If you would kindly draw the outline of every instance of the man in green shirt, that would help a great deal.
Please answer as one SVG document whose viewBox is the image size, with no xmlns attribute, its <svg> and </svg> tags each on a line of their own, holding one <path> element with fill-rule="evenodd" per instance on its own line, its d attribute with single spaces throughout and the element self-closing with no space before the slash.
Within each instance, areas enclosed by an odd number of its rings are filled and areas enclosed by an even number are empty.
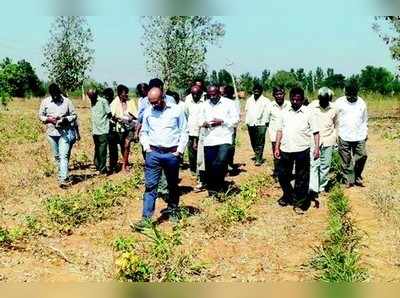
<svg viewBox="0 0 400 298">
<path fill-rule="evenodd" d="M 107 100 L 99 96 L 95 90 L 90 90 L 86 93 L 91 102 L 91 106 L 92 132 L 95 148 L 94 160 L 96 168 L 100 174 L 107 174 L 107 169 L 106 165 L 107 161 L 107 152 L 109 132 L 110 127 L 109 120 L 111 117 L 111 112 L 109 104 Z"/>
</svg>

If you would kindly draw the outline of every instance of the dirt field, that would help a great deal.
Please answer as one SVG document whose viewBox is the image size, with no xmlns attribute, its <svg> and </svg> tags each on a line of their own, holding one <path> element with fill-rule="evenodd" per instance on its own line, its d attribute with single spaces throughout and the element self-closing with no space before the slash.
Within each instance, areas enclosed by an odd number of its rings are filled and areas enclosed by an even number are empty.
<svg viewBox="0 0 400 298">
<path fill-rule="evenodd" d="M 9 111 L 0 112 L 0 161 L 2 165 L 0 175 L 0 227 L 8 229 L 17 241 L 10 247 L 0 247 L 0 281 L 97 281 L 112 280 L 116 278 L 115 262 L 117 254 L 112 244 L 117 237 L 133 235 L 128 225 L 141 217 L 143 183 L 139 183 L 139 188 L 125 190 L 119 204 L 106 209 L 100 216 L 68 229 L 60 231 L 46 220 L 46 200 L 57 195 L 67 197 L 88 193 L 110 181 L 116 185 L 126 185 L 128 179 L 135 175 L 140 177 L 140 173 L 120 173 L 107 177 L 96 176 L 91 166 L 93 147 L 90 132 L 90 111 L 88 102 L 75 101 L 80 120 L 82 139 L 73 149 L 71 164 L 71 173 L 77 183 L 67 190 L 62 190 L 58 187 L 49 148 L 36 114 L 39 106 L 39 100 L 15 100 L 9 107 Z M 289 208 L 280 208 L 275 201 L 282 195 L 279 186 L 271 181 L 261 187 L 262 198 L 250 207 L 252 220 L 242 223 L 236 223 L 226 228 L 211 226 L 208 221 L 212 219 L 215 211 L 221 204 L 206 197 L 206 193 L 192 193 L 196 181 L 187 170 L 181 170 L 182 205 L 199 212 L 188 218 L 182 232 L 182 243 L 194 252 L 193 258 L 206 264 L 206 272 L 192 280 L 235 281 L 300 281 L 313 280 L 316 273 L 309 264 L 315 254 L 315 250 L 326 238 L 327 220 L 326 196 L 321 196 L 319 208 L 313 206 L 305 215 L 297 215 Z M 376 118 L 371 120 L 368 148 L 369 155 L 365 175 L 366 188 L 352 188 L 345 193 L 350 199 L 355 226 L 362 233 L 361 265 L 366 268 L 372 281 L 400 281 L 400 228 L 399 223 L 400 197 L 398 189 L 400 185 L 400 139 L 388 136 L 397 124 L 392 120 L 380 120 L 382 116 L 398 116 L 397 103 L 380 110 L 371 105 L 371 115 Z M 234 162 L 243 164 L 241 174 L 228 178 L 238 186 L 261 175 L 268 176 L 271 172 L 271 157 L 270 146 L 266 146 L 265 156 L 268 162 L 261 167 L 254 167 L 251 159 L 252 155 L 246 130 L 242 128 L 239 132 L 239 140 Z M 135 170 L 140 172 L 141 154 L 137 147 L 131 158 Z M 171 230 L 171 223 L 165 222 L 160 225 L 161 230 Z M 165 204 L 160 198 L 157 203 L 157 212 L 164 208 Z"/>
</svg>

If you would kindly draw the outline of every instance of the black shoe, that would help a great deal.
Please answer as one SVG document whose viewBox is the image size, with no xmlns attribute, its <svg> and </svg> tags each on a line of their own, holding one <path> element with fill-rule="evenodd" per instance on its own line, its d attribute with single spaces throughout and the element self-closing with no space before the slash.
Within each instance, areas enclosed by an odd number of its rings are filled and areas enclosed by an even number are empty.
<svg viewBox="0 0 400 298">
<path fill-rule="evenodd" d="M 153 227 L 154 226 L 154 222 L 149 218 L 144 218 L 137 222 L 138 223 L 133 224 L 130 226 L 133 231 L 137 232 L 141 232 L 145 230 L 145 229 L 149 229 Z"/>
<path fill-rule="evenodd" d="M 292 204 L 293 203 L 289 200 L 283 197 L 278 200 L 278 204 L 282 207 L 285 207 Z"/>
<path fill-rule="evenodd" d="M 361 187 L 365 187 L 365 186 L 362 179 L 361 178 L 357 178 L 355 182 L 355 185 Z"/>
<path fill-rule="evenodd" d="M 256 167 L 258 167 L 262 165 L 262 162 L 260 161 L 256 161 L 255 164 Z"/>
</svg>

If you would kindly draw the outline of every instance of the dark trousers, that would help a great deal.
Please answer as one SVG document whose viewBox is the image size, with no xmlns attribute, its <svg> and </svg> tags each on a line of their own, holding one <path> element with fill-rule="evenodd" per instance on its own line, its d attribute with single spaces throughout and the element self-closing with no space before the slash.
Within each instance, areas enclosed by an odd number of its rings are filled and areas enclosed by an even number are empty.
<svg viewBox="0 0 400 298">
<path fill-rule="evenodd" d="M 234 132 L 232 138 L 232 145 L 228 161 L 228 165 L 232 167 L 233 167 L 234 163 L 234 159 L 236 143 L 237 132 L 237 128 L 234 128 Z"/>
<path fill-rule="evenodd" d="M 346 181 L 344 182 L 353 184 L 358 181 L 358 182 L 362 182 L 362 173 L 366 163 L 367 158 L 366 145 L 366 140 L 362 141 L 355 142 L 351 142 L 345 141 L 339 138 L 338 147 L 338 151 L 341 158 L 342 170 Z"/>
<path fill-rule="evenodd" d="M 127 137 L 127 133 L 123 133 L 112 131 L 110 134 L 109 144 L 110 158 L 110 169 L 114 171 L 117 167 L 118 163 L 118 147 L 120 147 L 121 154 L 123 157 L 125 148 L 125 142 Z"/>
<path fill-rule="evenodd" d="M 272 153 L 274 168 L 273 167 L 273 172 L 272 176 L 274 177 L 278 177 L 278 173 L 279 161 L 280 160 L 276 159 L 274 154 L 276 142 L 272 142 Z"/>
<path fill-rule="evenodd" d="M 189 136 L 188 146 L 187 144 L 188 149 L 189 167 L 191 172 L 195 174 L 197 170 L 197 148 L 196 151 L 193 147 L 194 143 L 198 144 L 199 137 L 193 136 Z"/>
<path fill-rule="evenodd" d="M 279 161 L 278 172 L 279 182 L 282 188 L 283 192 L 283 198 L 289 202 L 293 202 L 293 204 L 298 206 L 307 203 L 309 200 L 308 194 L 310 175 L 310 149 L 305 150 L 305 151 L 289 153 L 281 151 L 281 157 Z M 291 182 L 293 175 L 292 175 L 295 163 L 295 183 L 293 189 Z"/>
<path fill-rule="evenodd" d="M 206 181 L 209 192 L 222 192 L 224 189 L 224 184 L 225 176 L 227 172 L 228 168 L 229 156 L 232 146 L 231 144 L 221 144 L 223 145 L 209 146 L 204 146 L 205 161 L 206 177 Z"/>
<path fill-rule="evenodd" d="M 146 153 L 145 170 L 145 189 L 143 207 L 143 218 L 149 218 L 153 215 L 155 208 L 155 204 L 157 197 L 157 190 L 163 170 L 165 174 L 169 192 L 168 201 L 168 207 L 175 208 L 179 206 L 179 192 L 178 187 L 179 175 L 180 157 L 168 152 L 154 151 Z"/>
<path fill-rule="evenodd" d="M 95 145 L 94 160 L 95 165 L 97 170 L 101 173 L 106 173 L 107 171 L 107 151 L 109 135 L 108 134 L 104 134 L 102 135 L 93 135 L 94 145 Z"/>
<path fill-rule="evenodd" d="M 265 137 L 267 129 L 268 128 L 265 125 L 261 126 L 248 126 L 248 130 L 252 147 L 255 154 L 255 158 L 256 162 L 262 162 L 263 160 L 263 154 L 265 143 Z"/>
</svg>

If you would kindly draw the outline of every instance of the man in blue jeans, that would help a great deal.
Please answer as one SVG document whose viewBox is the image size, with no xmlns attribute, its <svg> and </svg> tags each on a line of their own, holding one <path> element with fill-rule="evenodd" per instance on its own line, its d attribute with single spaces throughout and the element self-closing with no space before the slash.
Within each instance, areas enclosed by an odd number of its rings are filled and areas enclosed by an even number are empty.
<svg viewBox="0 0 400 298">
<path fill-rule="evenodd" d="M 140 137 L 140 141 L 146 153 L 145 166 L 145 191 L 143 199 L 143 210 L 142 219 L 132 227 L 137 231 L 141 231 L 151 223 L 151 218 L 154 213 L 157 196 L 157 190 L 161 177 L 162 170 L 164 171 L 168 185 L 168 207 L 162 211 L 163 215 L 170 216 L 176 219 L 179 202 L 179 192 L 178 187 L 180 160 L 188 141 L 187 126 L 186 118 L 181 108 L 176 105 L 166 102 L 165 96 L 160 88 L 154 87 L 148 92 L 148 99 L 151 107 L 144 112 Z"/>
<path fill-rule="evenodd" d="M 53 83 L 49 87 L 49 92 L 50 96 L 44 99 L 41 103 L 39 111 L 39 119 L 47 126 L 47 137 L 56 162 L 58 167 L 59 185 L 62 188 L 66 187 L 71 184 L 68 174 L 68 167 L 71 150 L 77 138 L 76 126 L 77 116 L 74 106 L 68 98 L 63 96 L 59 86 Z"/>
</svg>

